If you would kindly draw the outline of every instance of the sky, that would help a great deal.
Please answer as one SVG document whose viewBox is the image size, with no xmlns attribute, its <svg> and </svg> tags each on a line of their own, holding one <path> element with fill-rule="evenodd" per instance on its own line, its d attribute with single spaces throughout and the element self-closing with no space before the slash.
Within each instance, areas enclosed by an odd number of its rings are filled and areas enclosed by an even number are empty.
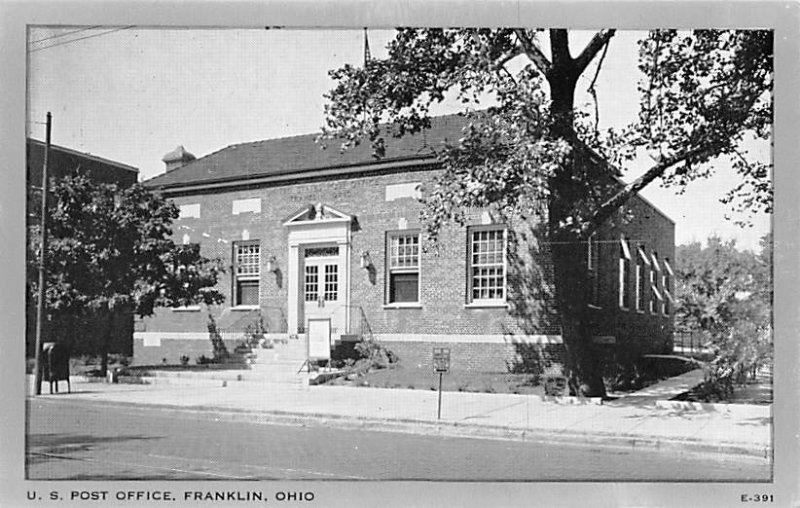
<svg viewBox="0 0 800 508">
<path fill-rule="evenodd" d="M 68 27 L 30 27 L 28 38 L 28 136 L 44 140 L 44 119 L 48 110 L 53 115 L 52 143 L 138 167 L 142 181 L 165 171 L 162 156 L 180 144 L 199 158 L 233 144 L 318 131 L 323 124 L 324 93 L 334 85 L 327 72 L 348 63 L 358 65 L 363 62 L 364 34 L 362 29 L 321 30 L 313 29 L 194 29 L 72 26 Z M 742 218 L 718 201 L 738 180 L 726 160 L 719 160 L 712 178 L 694 182 L 678 197 L 675 190 L 652 183 L 641 194 L 676 222 L 676 245 L 703 240 L 712 234 L 735 240 L 740 248 L 757 250 L 759 238 L 770 230 L 770 216 L 757 216 L 748 229 L 737 226 L 725 217 Z M 621 127 L 636 118 L 638 110 L 637 40 L 643 33 L 619 30 L 612 40 L 597 81 L 601 128 Z M 385 30 L 368 30 L 369 42 L 373 57 L 382 57 L 392 33 Z M 578 84 L 577 104 L 590 102 L 587 92 L 598 59 Z M 576 55 L 591 36 L 591 32 L 572 32 L 571 49 Z M 630 181 L 646 169 L 648 159 L 634 162 L 623 177 Z M 458 111 L 456 104 L 444 104 L 434 112 L 441 115 Z"/>
</svg>

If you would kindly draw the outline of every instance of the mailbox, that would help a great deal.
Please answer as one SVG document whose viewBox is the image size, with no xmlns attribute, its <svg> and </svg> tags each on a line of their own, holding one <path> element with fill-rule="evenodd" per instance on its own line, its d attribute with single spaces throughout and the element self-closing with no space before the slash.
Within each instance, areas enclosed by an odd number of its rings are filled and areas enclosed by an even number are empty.
<svg viewBox="0 0 800 508">
<path fill-rule="evenodd" d="M 62 380 L 66 380 L 68 385 L 68 393 L 72 393 L 69 378 L 69 352 L 66 346 L 58 343 L 48 342 L 43 345 L 43 360 L 42 364 L 43 372 L 43 379 L 50 383 L 50 392 L 52 395 L 55 383 L 55 392 L 58 393 L 58 382 Z"/>
</svg>

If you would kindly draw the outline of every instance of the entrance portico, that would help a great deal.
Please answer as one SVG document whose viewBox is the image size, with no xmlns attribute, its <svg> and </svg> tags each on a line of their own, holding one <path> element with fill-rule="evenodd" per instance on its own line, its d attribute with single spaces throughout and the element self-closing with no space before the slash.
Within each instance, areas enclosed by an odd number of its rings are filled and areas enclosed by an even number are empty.
<svg viewBox="0 0 800 508">
<path fill-rule="evenodd" d="M 309 359 L 327 359 L 330 355 L 330 344 L 348 331 L 350 298 L 350 231 L 352 217 L 319 202 L 298 211 L 282 224 L 288 229 L 288 269 L 287 280 L 288 288 L 287 322 L 290 335 L 307 335 L 309 342 Z"/>
</svg>

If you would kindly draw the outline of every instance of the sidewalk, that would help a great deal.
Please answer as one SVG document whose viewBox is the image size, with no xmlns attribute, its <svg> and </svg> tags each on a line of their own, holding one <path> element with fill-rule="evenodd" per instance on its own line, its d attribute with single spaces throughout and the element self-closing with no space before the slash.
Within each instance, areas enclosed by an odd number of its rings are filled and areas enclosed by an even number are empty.
<svg viewBox="0 0 800 508">
<path fill-rule="evenodd" d="M 73 378 L 71 394 L 42 395 L 48 399 L 96 401 L 114 405 L 143 405 L 195 412 L 217 418 L 281 424 L 318 424 L 337 427 L 451 436 L 464 436 L 587 445 L 679 450 L 683 452 L 729 453 L 771 458 L 771 405 L 705 404 L 666 401 L 697 379 L 697 370 L 616 400 L 602 404 L 557 402 L 527 395 L 448 392 L 442 393 L 442 418 L 437 420 L 438 393 L 433 391 L 327 386 L 292 386 L 250 382 L 189 386 L 105 384 Z"/>
</svg>

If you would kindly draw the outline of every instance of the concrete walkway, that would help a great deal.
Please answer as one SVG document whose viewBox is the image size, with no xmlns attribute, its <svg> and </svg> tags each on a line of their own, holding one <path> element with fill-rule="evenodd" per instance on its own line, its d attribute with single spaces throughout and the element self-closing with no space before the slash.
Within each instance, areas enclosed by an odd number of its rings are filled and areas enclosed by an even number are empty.
<svg viewBox="0 0 800 508">
<path fill-rule="evenodd" d="M 659 401 L 667 401 L 674 397 L 690 390 L 704 381 L 704 373 L 703 369 L 696 369 L 685 373 L 662 381 L 638 391 L 623 395 L 611 404 L 618 405 L 629 405 L 642 406 L 650 404 L 654 404 Z"/>
<path fill-rule="evenodd" d="M 420 390 L 288 385 L 251 382 L 229 382 L 192 386 L 107 384 L 73 377 L 72 392 L 41 396 L 52 399 L 92 401 L 107 404 L 111 411 L 115 405 L 142 405 L 203 413 L 217 418 L 281 424 L 323 425 L 384 431 L 536 441 L 555 441 L 571 444 L 671 449 L 683 452 L 732 453 L 771 458 L 771 405 L 699 404 L 665 401 L 668 396 L 696 381 L 698 372 L 694 371 L 609 403 L 593 404 L 570 399 L 559 402 L 529 395 L 443 392 L 441 420 L 437 419 L 438 392 Z"/>
</svg>

